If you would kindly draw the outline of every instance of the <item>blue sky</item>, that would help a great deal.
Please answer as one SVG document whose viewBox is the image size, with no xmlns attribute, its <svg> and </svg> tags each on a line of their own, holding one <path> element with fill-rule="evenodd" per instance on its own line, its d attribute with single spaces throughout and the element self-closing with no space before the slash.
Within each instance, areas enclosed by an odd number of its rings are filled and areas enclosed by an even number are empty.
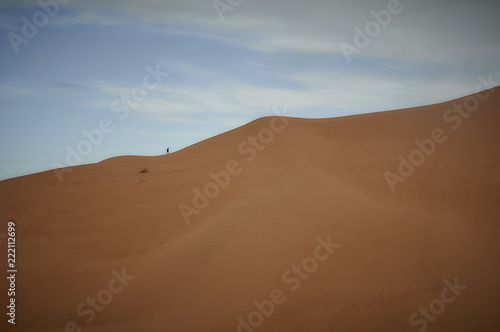
<svg viewBox="0 0 500 332">
<path fill-rule="evenodd" d="M 389 1 L 353 1 L 244 0 L 224 13 L 222 22 L 211 0 L 93 1 L 41 1 L 58 5 L 57 13 L 51 18 L 36 1 L 2 1 L 0 5 L 0 180 L 51 169 L 58 163 L 64 165 L 68 147 L 75 149 L 85 137 L 82 131 L 98 128 L 102 119 L 109 119 L 115 128 L 78 163 L 86 164 L 121 155 L 160 155 L 168 148 L 175 151 L 263 116 L 273 115 L 273 108 L 286 108 L 290 116 L 314 118 L 333 117 L 436 103 L 473 93 L 481 74 L 500 82 L 500 46 L 498 13 L 500 8 L 496 1 L 400 1 L 401 13 L 391 15 L 390 22 L 371 38 L 370 44 L 346 60 L 340 44 L 355 45 L 355 26 L 364 31 L 367 23 L 375 20 L 370 11 L 387 10 Z M 149 67 L 169 73 L 156 88 L 147 91 L 147 96 L 122 120 L 112 107 L 113 102 L 142 84 Z M 49 19 L 28 42 L 13 47 L 8 35 L 23 36 L 23 25 L 45 15 Z"/>
</svg>

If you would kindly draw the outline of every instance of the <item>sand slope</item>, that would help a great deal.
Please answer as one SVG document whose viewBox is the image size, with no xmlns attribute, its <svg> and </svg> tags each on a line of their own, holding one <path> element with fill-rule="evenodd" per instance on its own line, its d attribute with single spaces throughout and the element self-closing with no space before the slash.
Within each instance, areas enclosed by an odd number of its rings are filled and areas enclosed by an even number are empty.
<svg viewBox="0 0 500 332">
<path fill-rule="evenodd" d="M 269 299 L 272 291 L 279 288 L 286 298 L 255 331 L 415 331 L 424 325 L 410 326 L 409 316 L 441 296 L 445 278 L 469 286 L 428 325 L 426 331 L 499 331 L 500 259 L 500 157 L 497 151 L 500 143 L 500 92 L 493 93 L 455 130 L 442 118 L 446 110 L 465 99 L 418 108 L 331 119 L 264 118 L 164 157 L 117 157 L 97 164 L 75 167 L 60 184 L 52 171 L 0 182 L 0 220 L 14 219 L 17 223 L 18 301 L 17 323 L 14 329 L 2 319 L 0 328 L 18 331 L 63 331 L 68 320 L 73 320 L 85 331 L 237 331 L 239 315 L 245 319 L 255 308 L 253 302 Z M 441 128 L 448 138 L 402 183 L 397 183 L 393 193 L 384 176 L 385 171 L 397 173 L 399 154 L 407 158 L 416 148 L 415 139 L 428 139 L 435 128 Z M 193 187 L 202 190 L 211 179 L 209 172 L 224 171 L 231 160 L 237 162 L 239 174 L 231 176 L 229 184 L 186 224 L 178 204 L 193 206 Z M 122 270 L 136 277 L 88 324 L 83 321 L 90 316 L 75 313 L 77 306 L 108 286 L 114 270 Z M 328 238 L 341 245 L 306 278 L 294 292 L 291 288 L 298 284 L 281 279 L 290 269 L 315 253 L 318 236 L 326 242 Z M 261 132 L 268 141 L 252 160 L 248 138 Z M 270 139 L 265 128 L 283 129 Z M 0 284 L 3 290 L 8 288 L 5 278 Z M 138 173 L 146 166 L 148 173 Z"/>
</svg>

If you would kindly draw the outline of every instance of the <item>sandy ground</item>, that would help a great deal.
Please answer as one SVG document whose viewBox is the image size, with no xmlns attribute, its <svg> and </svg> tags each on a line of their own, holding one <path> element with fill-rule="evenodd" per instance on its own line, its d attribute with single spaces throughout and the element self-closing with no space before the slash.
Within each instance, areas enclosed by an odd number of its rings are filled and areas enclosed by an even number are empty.
<svg viewBox="0 0 500 332">
<path fill-rule="evenodd" d="M 91 165 L 75 167 L 59 182 L 53 170 L 0 182 L 0 232 L 6 233 L 6 221 L 14 218 L 17 228 L 16 326 L 9 325 L 3 311 L 0 330 L 32 331 L 222 331 L 500 331 L 498 304 L 500 297 L 500 154 L 500 88 L 471 112 L 464 110 L 461 125 L 447 110 L 466 99 L 417 108 L 330 119 L 264 118 L 169 155 L 154 157 L 118 157 Z M 420 164 L 407 178 L 401 176 L 391 191 L 386 171 L 398 176 L 399 155 L 408 160 L 410 153 Z M 421 160 L 415 141 L 431 138 L 434 130 L 441 142 Z M 208 204 L 198 197 L 196 212 L 193 201 L 195 187 L 202 192 L 208 183 Z M 7 283 L 4 277 L 0 283 L 3 304 L 7 304 Z M 1 266 L 5 272 L 6 246 L 3 240 Z M 219 173 L 221 185 L 214 184 L 209 172 Z M 260 135 L 254 148 L 249 137 Z M 95 308 L 86 302 L 97 296 Z M 125 281 L 115 276 L 126 273 Z M 260 303 L 262 314 L 253 302 Z"/>
</svg>

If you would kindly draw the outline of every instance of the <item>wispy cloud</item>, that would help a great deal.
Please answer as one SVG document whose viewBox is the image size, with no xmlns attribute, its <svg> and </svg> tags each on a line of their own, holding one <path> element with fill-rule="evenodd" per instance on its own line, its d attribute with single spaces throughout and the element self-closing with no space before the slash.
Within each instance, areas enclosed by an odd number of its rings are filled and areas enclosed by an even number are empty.
<svg viewBox="0 0 500 332">
<path fill-rule="evenodd" d="M 222 25 L 210 1 L 198 0 L 173 0 L 167 1 L 153 0 L 137 2 L 132 0 L 108 1 L 89 0 L 71 2 L 64 7 L 77 12 L 58 16 L 50 23 L 56 25 L 87 24 L 116 25 L 140 21 L 141 25 L 160 30 L 159 24 L 180 24 L 187 28 L 178 30 L 164 29 L 165 33 L 196 36 L 200 38 L 218 40 L 265 52 L 285 51 L 307 53 L 341 54 L 340 43 L 353 41 L 355 25 L 363 28 L 371 19 L 370 10 L 379 11 L 387 8 L 387 0 L 350 2 L 348 7 L 344 1 L 323 0 L 312 3 L 299 0 L 278 0 L 271 2 L 247 2 L 236 10 Z M 393 19 L 374 43 L 360 54 L 360 58 L 387 58 L 445 63 L 470 63 L 471 59 L 478 64 L 496 64 L 500 48 L 496 31 L 500 28 L 496 15 L 499 6 L 493 1 L 485 2 L 480 6 L 470 1 L 410 2 L 405 1 L 403 13 Z M 16 6 L 34 3 L 29 1 L 16 1 Z"/>
<path fill-rule="evenodd" d="M 181 118 L 163 117 L 155 117 L 151 119 L 157 121 L 162 121 L 172 123 L 184 122 L 189 123 L 198 123 L 202 121 L 196 119 L 190 118 Z"/>
<path fill-rule="evenodd" d="M 330 116 L 343 115 L 347 112 L 359 113 L 397 108 L 402 105 L 408 106 L 421 100 L 430 100 L 437 102 L 459 97 L 471 93 L 471 83 L 464 79 L 458 80 L 449 77 L 437 78 L 431 81 L 423 77 L 410 77 L 402 84 L 401 78 L 386 76 L 362 74 L 339 74 L 333 70 L 315 71 L 304 71 L 299 72 L 276 74 L 284 81 L 301 88 L 288 88 L 284 86 L 266 87 L 226 77 L 219 74 L 212 73 L 216 78 L 211 83 L 198 86 L 178 84 L 174 86 L 160 86 L 148 94 L 148 98 L 130 110 L 133 114 L 163 121 L 178 122 L 197 122 L 196 114 L 229 115 L 244 115 L 249 116 L 259 114 L 263 111 L 286 104 L 291 111 L 302 110 L 302 116 L 315 116 L 315 109 L 331 109 Z M 92 87 L 114 99 L 124 94 L 129 94 L 132 87 L 126 87 L 105 82 L 93 82 Z M 98 103 L 93 103 L 94 107 L 109 109 L 110 98 Z M 196 69 L 188 67 L 184 75 L 188 78 L 199 74 Z M 439 100 L 434 96 L 439 91 Z"/>
<path fill-rule="evenodd" d="M 22 162 L 26 162 L 29 160 L 0 160 L 0 163 L 17 163 Z"/>
<path fill-rule="evenodd" d="M 71 82 L 67 82 L 63 81 L 65 82 L 56 82 L 55 85 L 60 87 L 76 89 L 87 89 L 88 87 L 83 84 L 75 83 Z"/>
<path fill-rule="evenodd" d="M 128 133 L 143 135 L 165 136 L 180 136 L 199 137 L 203 137 L 205 136 L 199 133 L 195 133 L 175 132 L 159 132 L 139 131 L 125 131 Z"/>
<path fill-rule="evenodd" d="M 12 31 L 16 29 L 16 26 L 10 22 L 9 21 L 5 21 L 3 17 L 0 16 L 0 30 L 3 30 Z"/>
<path fill-rule="evenodd" d="M 0 84 L 0 98 L 5 98 L 26 97 L 34 97 L 39 96 L 39 93 L 35 90 L 22 87 L 8 85 L 6 84 Z"/>
<path fill-rule="evenodd" d="M 51 25 L 58 26 L 81 25 L 86 25 L 93 24 L 91 25 L 113 26 L 125 24 L 133 22 L 133 20 L 126 15 L 110 15 L 108 11 L 108 13 L 101 13 L 94 11 L 80 11 L 73 14 L 59 15 L 53 18 L 50 22 Z"/>
</svg>

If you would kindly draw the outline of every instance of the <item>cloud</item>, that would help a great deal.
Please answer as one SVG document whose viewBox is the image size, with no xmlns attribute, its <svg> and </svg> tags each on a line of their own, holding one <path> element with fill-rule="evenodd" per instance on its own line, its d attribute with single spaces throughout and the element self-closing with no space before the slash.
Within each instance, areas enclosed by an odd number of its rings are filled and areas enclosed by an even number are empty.
<svg viewBox="0 0 500 332">
<path fill-rule="evenodd" d="M 181 118 L 163 117 L 154 117 L 156 118 L 152 118 L 152 120 L 158 121 L 171 122 L 169 123 L 181 122 L 198 123 L 202 121 L 196 119 L 190 118 Z"/>
<path fill-rule="evenodd" d="M 64 6 L 69 11 L 61 12 L 52 22 L 57 25 L 86 24 L 113 25 L 135 23 L 144 28 L 149 28 L 173 34 L 182 34 L 223 41 L 263 52 L 277 52 L 284 51 L 306 53 L 342 54 L 340 47 L 341 42 L 353 43 L 355 26 L 363 29 L 368 22 L 374 19 L 369 12 L 387 10 L 388 0 L 364 0 L 347 2 L 339 0 L 317 0 L 313 1 L 291 0 L 258 1 L 245 0 L 232 11 L 226 13 L 226 19 L 222 24 L 210 0 L 171 0 L 167 1 L 155 0 L 138 1 L 132 0 L 112 0 L 108 1 L 88 0 L 75 0 Z M 419 1 L 401 0 L 403 12 L 393 16 L 391 21 L 357 57 L 362 58 L 381 58 L 478 65 L 497 65 L 500 53 L 500 22 L 497 18 L 500 5 L 498 1 L 487 0 L 481 1 L 451 0 Z M 17 1 L 3 7 L 37 5 L 35 1 Z M 183 29 L 171 29 L 171 25 L 178 25 Z M 170 25 L 166 30 L 164 25 Z"/>
<path fill-rule="evenodd" d="M 36 91 L 31 89 L 4 84 L 0 84 L 0 98 L 6 98 L 27 97 L 36 97 L 40 94 Z"/>
<path fill-rule="evenodd" d="M 50 24 L 56 26 L 84 25 L 90 25 L 88 24 L 107 26 L 114 26 L 132 23 L 135 20 L 129 15 L 112 15 L 108 12 L 98 12 L 89 10 L 77 11 L 79 12 L 63 15 L 59 15 L 50 20 Z"/>
<path fill-rule="evenodd" d="M 196 122 L 200 115 L 221 117 L 234 116 L 250 117 L 261 116 L 263 112 L 270 112 L 273 108 L 286 105 L 290 111 L 301 116 L 317 117 L 317 110 L 329 110 L 328 116 L 334 116 L 394 109 L 419 105 L 421 100 L 429 100 L 433 102 L 439 102 L 473 93 L 477 82 L 476 77 L 458 80 L 450 77 L 435 78 L 431 81 L 426 77 L 410 77 L 404 80 L 398 77 L 382 76 L 375 74 L 340 74 L 332 70 L 316 71 L 304 70 L 300 72 L 276 74 L 283 80 L 301 88 L 288 88 L 284 86 L 264 87 L 220 75 L 212 83 L 198 86 L 178 84 L 174 86 L 163 85 L 148 93 L 148 97 L 131 110 L 132 114 L 156 120 L 175 122 Z M 110 96 L 107 100 L 94 106 L 109 109 L 112 100 L 120 97 L 122 93 L 129 94 L 132 88 L 104 82 L 94 82 L 93 87 Z M 188 78 L 198 71 L 193 67 L 186 74 Z M 239 124 L 239 120 L 234 121 Z"/>
<path fill-rule="evenodd" d="M 141 135 L 145 135 L 164 136 L 180 136 L 199 137 L 203 137 L 205 136 L 199 133 L 195 133 L 175 132 L 159 132 L 139 131 L 127 131 L 127 133 L 137 134 Z"/>
<path fill-rule="evenodd" d="M 7 21 L 3 21 L 3 17 L 0 17 L 0 28 L 1 30 L 14 31 L 16 28 L 17 27 L 13 24 Z"/>
<path fill-rule="evenodd" d="M 67 82 L 56 82 L 55 84 L 60 87 L 76 89 L 87 89 L 88 87 L 82 84 Z"/>
<path fill-rule="evenodd" d="M 378 11 L 387 9 L 388 0 L 350 2 L 325 0 L 324 1 L 276 0 L 271 2 L 257 1 L 245 1 L 233 11 L 226 13 L 227 19 L 221 23 L 210 1 L 193 1 L 173 0 L 167 2 L 155 0 L 137 2 L 130 0 L 105 2 L 92 0 L 90 1 L 76 1 L 71 4 L 78 8 L 104 9 L 138 17 L 145 23 L 179 23 L 185 26 L 191 26 L 191 34 L 196 30 L 205 37 L 219 38 L 226 32 L 236 33 L 247 37 L 240 40 L 240 44 L 264 52 L 288 51 L 310 53 L 341 53 L 339 46 L 341 42 L 352 42 L 354 37 L 354 26 L 364 28 L 365 24 L 374 18 L 369 14 L 371 10 Z M 479 63 L 489 62 L 497 64 L 500 47 L 498 31 L 500 27 L 497 15 L 500 4 L 494 1 L 483 1 L 479 2 L 442 0 L 438 1 L 402 1 L 403 11 L 392 19 L 391 23 L 360 56 L 365 57 L 398 58 L 427 61 L 450 62 L 464 62 L 473 59 Z M 118 18 L 87 13 L 83 13 L 81 19 L 102 24 L 113 24 Z"/>
<path fill-rule="evenodd" d="M 26 162 L 29 160 L 0 160 L 0 164 L 5 163 L 13 163 Z"/>
</svg>

